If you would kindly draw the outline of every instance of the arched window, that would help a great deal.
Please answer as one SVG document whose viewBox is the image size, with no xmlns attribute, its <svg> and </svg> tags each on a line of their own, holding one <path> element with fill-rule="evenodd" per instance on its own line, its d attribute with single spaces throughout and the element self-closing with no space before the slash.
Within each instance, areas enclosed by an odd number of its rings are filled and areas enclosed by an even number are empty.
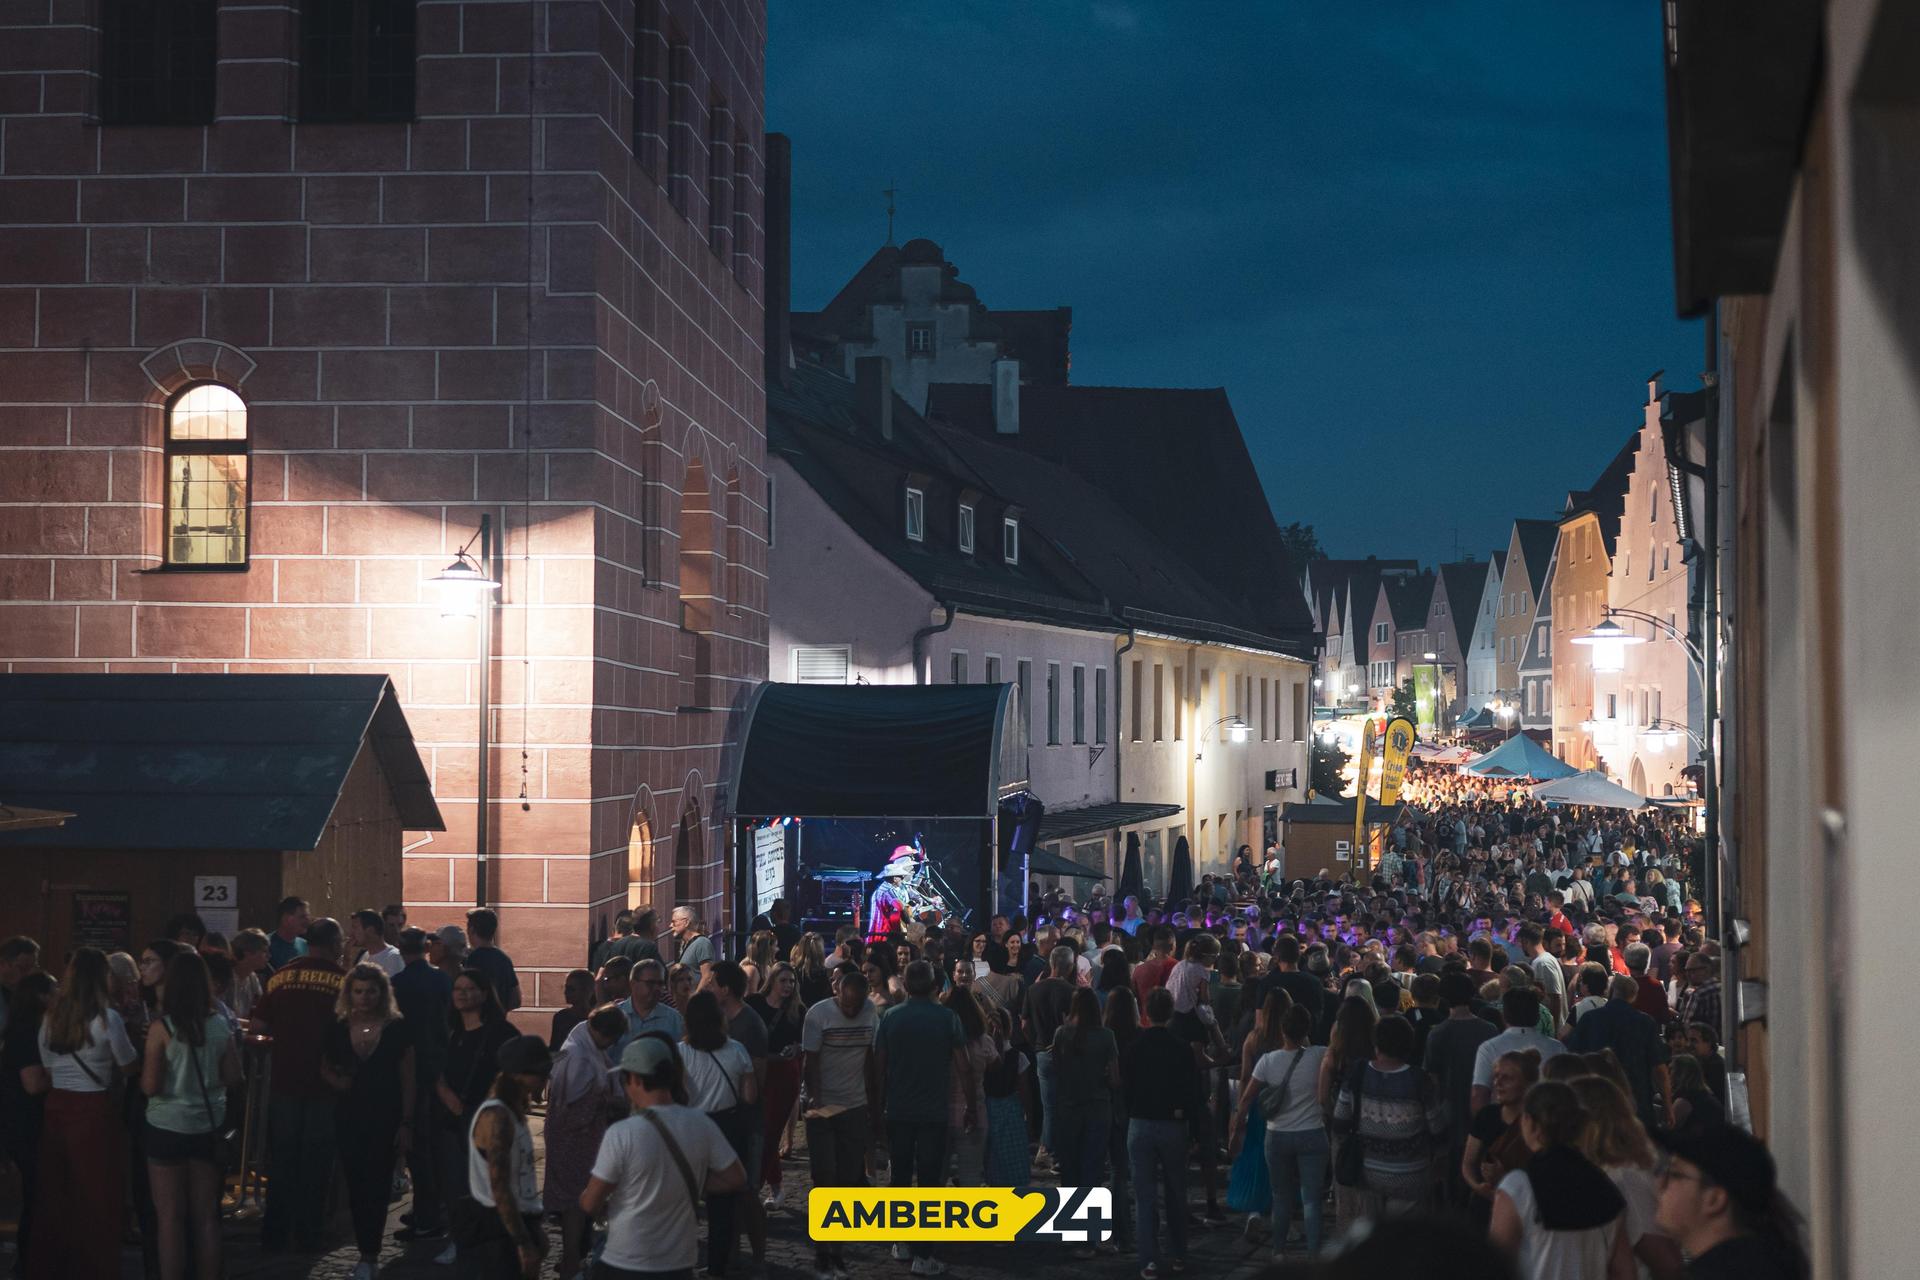
<svg viewBox="0 0 1920 1280">
<path fill-rule="evenodd" d="M 248 556 L 247 531 L 249 487 L 247 406 L 232 390 L 218 384 L 204 383 L 189 387 L 174 398 L 166 411 L 166 564 L 190 566 L 246 565 Z"/>
</svg>

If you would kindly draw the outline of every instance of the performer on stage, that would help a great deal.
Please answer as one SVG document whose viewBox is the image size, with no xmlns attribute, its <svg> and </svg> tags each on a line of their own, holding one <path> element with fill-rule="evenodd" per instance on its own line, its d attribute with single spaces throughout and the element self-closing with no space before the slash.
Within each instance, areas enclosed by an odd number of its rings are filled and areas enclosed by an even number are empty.
<svg viewBox="0 0 1920 1280">
<path fill-rule="evenodd" d="M 870 945 L 885 941 L 896 927 L 903 925 L 909 917 L 910 895 L 907 882 L 913 871 L 916 855 L 911 846 L 903 845 L 894 848 L 889 862 L 881 874 L 881 882 L 874 892 L 871 902 L 867 941 Z"/>
</svg>

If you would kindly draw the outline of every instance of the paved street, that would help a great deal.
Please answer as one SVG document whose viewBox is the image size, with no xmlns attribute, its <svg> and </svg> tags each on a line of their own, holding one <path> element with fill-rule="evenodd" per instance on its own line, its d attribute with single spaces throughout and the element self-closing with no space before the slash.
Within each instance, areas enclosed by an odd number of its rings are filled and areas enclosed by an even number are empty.
<svg viewBox="0 0 1920 1280">
<path fill-rule="evenodd" d="M 342 1204 L 335 1219 L 336 1247 L 324 1255 L 265 1254 L 257 1246 L 257 1216 L 228 1220 L 228 1273 L 232 1280 L 346 1280 L 357 1262 Z M 1265 1270 L 1271 1257 L 1265 1242 L 1251 1243 L 1243 1236 L 1244 1217 L 1236 1215 L 1228 1225 L 1192 1231 L 1189 1273 L 1215 1280 L 1244 1280 Z M 804 1151 L 785 1162 L 788 1207 L 772 1216 L 769 1225 L 769 1275 L 812 1275 L 812 1249 L 805 1236 L 802 1209 L 808 1184 Z M 1027 1275 L 1117 1278 L 1138 1275 L 1138 1266 L 1130 1251 L 1083 1261 L 1072 1258 L 1070 1245 L 1021 1246 L 1016 1265 Z M 432 1260 L 443 1242 L 404 1248 L 390 1239 L 411 1202 L 404 1198 L 393 1204 L 387 1247 L 382 1257 L 382 1276 L 395 1280 L 457 1280 L 463 1269 L 437 1266 Z M 1016 1263 L 1009 1245 L 944 1246 L 941 1253 L 957 1280 L 1006 1274 Z M 892 1261 L 885 1245 L 862 1245 L 847 1250 L 855 1278 L 906 1277 L 908 1265 Z M 123 1256 L 123 1280 L 142 1280 L 137 1253 L 129 1249 Z M 542 1277 L 557 1277 L 558 1232 L 550 1230 L 550 1250 Z M 735 1261 L 734 1276 L 748 1275 L 745 1262 Z M 1198 1206 L 1197 1181 L 1190 1184 Z M 1291 1256 L 1301 1256 L 1297 1242 Z"/>
</svg>

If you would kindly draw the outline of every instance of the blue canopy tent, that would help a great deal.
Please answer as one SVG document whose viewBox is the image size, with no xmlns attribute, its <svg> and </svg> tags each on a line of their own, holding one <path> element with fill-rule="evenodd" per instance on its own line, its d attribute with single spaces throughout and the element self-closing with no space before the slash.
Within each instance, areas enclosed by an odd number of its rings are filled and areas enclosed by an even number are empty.
<svg viewBox="0 0 1920 1280">
<path fill-rule="evenodd" d="M 1529 778 L 1540 781 L 1571 777 L 1581 771 L 1555 757 L 1529 737 L 1519 734 L 1509 739 L 1473 763 L 1461 766 L 1460 773 L 1470 776 L 1492 778 Z"/>
</svg>

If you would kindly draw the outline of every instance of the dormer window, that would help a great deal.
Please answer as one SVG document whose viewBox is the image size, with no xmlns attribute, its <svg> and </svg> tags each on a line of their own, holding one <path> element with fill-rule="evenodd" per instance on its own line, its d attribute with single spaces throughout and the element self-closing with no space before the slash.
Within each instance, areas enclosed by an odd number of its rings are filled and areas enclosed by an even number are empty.
<svg viewBox="0 0 1920 1280">
<path fill-rule="evenodd" d="M 956 527 L 957 548 L 964 554 L 972 554 L 975 549 L 975 509 L 973 505 L 964 503 L 958 507 Z"/>
<path fill-rule="evenodd" d="M 905 489 L 905 534 L 909 541 L 923 542 L 925 537 L 925 499 L 924 490 L 910 486 Z"/>
<path fill-rule="evenodd" d="M 1003 560 L 1010 565 L 1019 563 L 1019 539 L 1020 527 L 1018 519 L 1014 517 L 1005 517 L 1002 524 L 1002 550 Z"/>
</svg>

